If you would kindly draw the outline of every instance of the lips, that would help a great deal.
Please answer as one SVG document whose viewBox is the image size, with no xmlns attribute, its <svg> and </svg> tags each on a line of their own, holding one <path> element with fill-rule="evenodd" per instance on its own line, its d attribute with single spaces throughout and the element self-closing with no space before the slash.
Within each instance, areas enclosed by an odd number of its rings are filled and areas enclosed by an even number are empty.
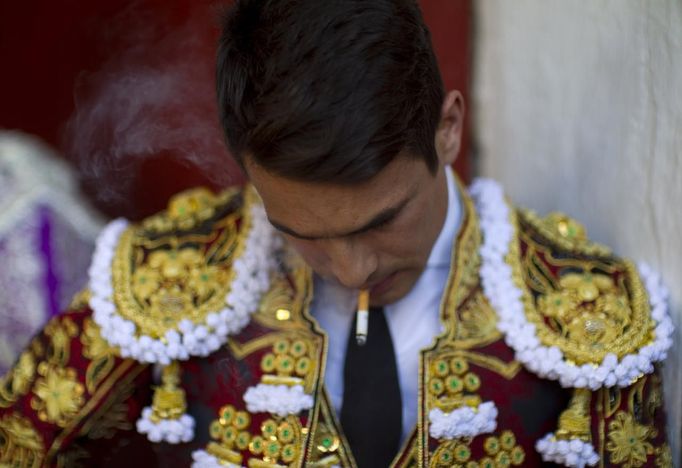
<svg viewBox="0 0 682 468">
<path fill-rule="evenodd" d="M 397 272 L 394 272 L 379 282 L 373 285 L 370 289 L 370 296 L 377 296 L 381 295 L 389 290 L 393 284 L 394 281 L 397 274 Z"/>
</svg>

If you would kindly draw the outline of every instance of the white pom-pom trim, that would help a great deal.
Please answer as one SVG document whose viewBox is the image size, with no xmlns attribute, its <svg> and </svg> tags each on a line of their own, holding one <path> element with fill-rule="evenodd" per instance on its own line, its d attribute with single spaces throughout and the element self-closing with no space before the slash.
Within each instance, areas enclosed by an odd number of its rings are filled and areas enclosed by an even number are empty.
<svg viewBox="0 0 682 468">
<path fill-rule="evenodd" d="M 284 385 L 273 385 L 260 383 L 254 387 L 249 387 L 243 396 L 243 398 L 246 403 L 248 411 L 252 413 L 267 412 L 281 416 L 294 415 L 299 413 L 300 411 L 312 408 L 313 404 L 313 397 L 305 393 L 301 385 L 290 386 Z"/>
<path fill-rule="evenodd" d="M 204 450 L 197 450 L 192 453 L 193 464 L 192 462 L 191 468 L 243 468 L 239 465 L 236 465 L 232 463 L 220 460 L 214 456 L 210 454 Z"/>
<path fill-rule="evenodd" d="M 583 468 L 586 466 L 593 466 L 597 464 L 600 458 L 591 443 L 577 439 L 567 440 L 557 440 L 554 433 L 550 433 L 536 442 L 536 450 L 541 454 L 544 461 L 557 463 L 566 466 L 574 468 Z"/>
<path fill-rule="evenodd" d="M 497 327 L 505 336 L 505 341 L 515 352 L 515 358 L 524 364 L 527 369 L 543 378 L 558 380 L 563 387 L 599 389 L 604 386 L 628 386 L 641 375 L 653 372 L 653 363 L 663 361 L 672 343 L 673 326 L 667 310 L 667 292 L 658 275 L 645 265 L 640 265 L 639 269 L 648 293 L 652 310 L 652 316 L 656 324 L 654 342 L 642 347 L 635 353 L 626 355 L 619 361 L 615 354 L 607 354 L 599 365 L 587 364 L 580 366 L 567 362 L 560 348 L 543 346 L 536 334 L 535 325 L 527 320 L 522 299 L 523 292 L 514 284 L 511 267 L 504 261 L 508 254 L 510 243 L 514 241 L 514 229 L 510 222 L 510 211 L 499 184 L 487 179 L 478 179 L 472 184 L 471 192 L 478 210 L 484 241 L 480 251 L 482 262 L 480 273 L 484 292 L 488 300 L 497 312 L 499 318 Z"/>
<path fill-rule="evenodd" d="M 432 409 L 429 413 L 429 433 L 433 438 L 450 440 L 462 437 L 474 437 L 478 435 L 493 432 L 496 428 L 498 411 L 494 403 L 489 401 L 482 403 L 475 408 L 467 406 L 455 409 L 451 412 L 447 413 L 438 408 Z"/>
<path fill-rule="evenodd" d="M 177 419 L 161 420 L 155 423 L 152 419 L 152 415 L 153 411 L 151 407 L 145 407 L 142 412 L 142 416 L 137 421 L 136 426 L 139 433 L 146 434 L 148 439 L 152 442 L 160 442 L 162 441 L 175 444 L 183 442 L 188 442 L 192 440 L 194 432 L 195 421 L 191 416 L 184 414 Z"/>
<path fill-rule="evenodd" d="M 251 314 L 257 309 L 261 296 L 269 287 L 269 275 L 273 265 L 273 251 L 276 245 L 275 236 L 261 205 L 253 203 L 250 209 L 251 226 L 242 255 L 232 265 L 235 276 L 225 300 L 225 307 L 221 310 L 208 314 L 204 323 L 195 323 L 186 319 L 178 323 L 179 330 L 169 330 L 161 340 L 145 335 L 138 336 L 136 325 L 118 314 L 113 298 L 112 267 L 119 238 L 128 226 L 127 221 L 120 219 L 112 221 L 99 236 L 89 273 L 92 296 L 90 302 L 95 322 L 100 326 L 102 336 L 111 346 L 120 348 L 120 355 L 125 358 L 129 357 L 143 363 L 156 363 L 167 366 L 172 360 L 187 360 L 191 356 L 207 356 L 218 349 L 227 341 L 227 337 L 238 333 L 249 323 Z"/>
</svg>

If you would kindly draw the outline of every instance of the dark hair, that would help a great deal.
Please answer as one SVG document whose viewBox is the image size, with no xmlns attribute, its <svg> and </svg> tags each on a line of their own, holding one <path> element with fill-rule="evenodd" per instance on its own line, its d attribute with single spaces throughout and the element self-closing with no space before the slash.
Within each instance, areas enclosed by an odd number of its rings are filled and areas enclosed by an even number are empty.
<svg viewBox="0 0 682 468">
<path fill-rule="evenodd" d="M 297 180 L 351 184 L 367 180 L 376 174 L 400 153 L 423 159 L 433 174 L 439 166 L 434 142 L 444 93 L 442 81 L 427 29 L 415 0 L 238 0 L 225 17 L 217 56 L 217 94 L 221 123 L 231 151 L 243 168 L 245 157 L 274 174 Z"/>
</svg>

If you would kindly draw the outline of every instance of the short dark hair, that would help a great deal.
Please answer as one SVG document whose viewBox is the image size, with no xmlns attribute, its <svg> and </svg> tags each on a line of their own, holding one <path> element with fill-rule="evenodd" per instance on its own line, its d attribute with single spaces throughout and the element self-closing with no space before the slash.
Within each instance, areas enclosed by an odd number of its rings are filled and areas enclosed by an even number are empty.
<svg viewBox="0 0 682 468">
<path fill-rule="evenodd" d="M 438 162 L 435 146 L 435 134 L 440 117 L 444 88 L 427 29 L 416 0 L 238 0 L 225 16 L 217 57 L 217 94 L 221 123 L 231 152 L 243 168 L 245 157 L 273 174 L 296 180 L 350 184 L 361 182 L 375 175 L 400 153 L 423 159 L 432 173 L 437 172 Z"/>
</svg>

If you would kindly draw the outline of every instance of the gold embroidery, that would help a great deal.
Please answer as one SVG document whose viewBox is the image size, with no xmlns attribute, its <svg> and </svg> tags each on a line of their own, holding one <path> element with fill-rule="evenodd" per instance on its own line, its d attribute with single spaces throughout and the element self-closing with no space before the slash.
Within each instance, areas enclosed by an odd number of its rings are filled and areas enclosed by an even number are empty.
<svg viewBox="0 0 682 468">
<path fill-rule="evenodd" d="M 336 415 L 330 405 L 329 398 L 324 389 L 321 389 L 320 393 L 319 404 L 320 409 L 318 422 L 310 432 L 311 441 L 308 445 L 309 451 L 305 461 L 305 467 L 309 466 L 315 468 L 330 468 L 334 465 L 348 467 L 354 467 L 355 465 L 350 459 L 348 455 L 348 446 L 340 430 Z M 305 434 L 306 428 L 302 428 L 302 433 Z"/>
<path fill-rule="evenodd" d="M 59 453 L 56 458 L 56 468 L 86 468 L 89 464 L 84 463 L 91 455 L 81 446 L 75 443 L 71 443 L 67 449 Z"/>
<path fill-rule="evenodd" d="M 458 348 L 463 349 L 467 349 L 484 346 L 500 339 L 502 335 L 497 328 L 497 314 L 488 302 L 481 290 L 477 290 L 471 299 L 467 301 L 455 312 L 452 315 L 457 317 L 457 322 L 454 333 L 454 345 Z"/>
<path fill-rule="evenodd" d="M 28 392 L 35 376 L 36 368 L 36 361 L 32 352 L 29 350 L 23 352 L 20 356 L 16 364 L 0 381 L 0 407 L 7 408 Z"/>
<path fill-rule="evenodd" d="M 608 256 L 611 252 L 609 248 L 591 241 L 587 237 L 586 230 L 581 224 L 562 213 L 552 212 L 544 218 L 539 217 L 536 213 L 530 210 L 519 210 L 524 219 L 529 224 L 544 237 L 560 246 L 561 248 L 570 252 L 578 253 L 587 255 Z"/>
<path fill-rule="evenodd" d="M 176 208 L 172 202 L 168 212 L 149 220 L 138 227 L 131 227 L 122 234 L 116 252 L 112 268 L 112 277 L 115 291 L 114 298 L 118 311 L 122 317 L 135 323 L 139 333 L 157 339 L 163 338 L 168 330 L 176 329 L 180 320 L 187 319 L 197 323 L 204 322 L 208 314 L 220 311 L 224 306 L 234 274 L 231 267 L 234 259 L 240 256 L 245 246 L 245 239 L 250 229 L 250 206 L 257 195 L 248 189 L 244 193 L 246 207 L 219 205 L 230 201 L 234 206 L 239 200 L 211 198 L 203 192 L 178 198 Z M 228 209 L 233 210 L 224 214 L 220 221 L 212 224 L 211 229 L 181 232 L 170 227 L 174 226 L 185 230 L 193 227 L 215 211 Z"/>
<path fill-rule="evenodd" d="M 666 443 L 659 447 L 655 448 L 656 458 L 656 467 L 661 468 L 673 468 L 672 456 L 672 452 L 670 446 Z"/>
<path fill-rule="evenodd" d="M 585 441 L 591 441 L 590 422 L 590 404 L 592 395 L 589 389 L 576 388 L 573 392 L 568 408 L 561 413 L 556 434 L 556 438 L 565 440 L 578 439 Z"/>
<path fill-rule="evenodd" d="M 209 433 L 212 438 L 220 443 L 212 443 L 207 447 L 207 451 L 220 459 L 236 464 L 241 464 L 242 457 L 239 451 L 247 449 L 252 444 L 258 445 L 258 441 L 251 438 L 251 434 L 246 430 L 250 424 L 251 420 L 249 414 L 243 411 L 238 411 L 231 405 L 226 405 L 219 410 L 219 418 L 213 421 L 209 427 Z"/>
<path fill-rule="evenodd" d="M 65 427 L 78 412 L 84 401 L 84 387 L 77 379 L 77 371 L 72 368 L 53 367 L 44 362 L 38 366 L 38 372 L 41 376 L 37 380 L 33 389 L 34 396 L 31 401 L 32 408 L 37 411 L 40 420 L 56 424 L 61 427 Z"/>
<path fill-rule="evenodd" d="M 610 459 L 612 463 L 620 463 L 625 468 L 632 468 L 639 467 L 646 463 L 649 455 L 654 454 L 654 447 L 647 439 L 655 436 L 657 431 L 652 427 L 643 426 L 635 422 L 632 415 L 619 410 L 614 420 L 609 423 L 608 428 L 608 441 L 606 447 L 610 454 Z"/>
<path fill-rule="evenodd" d="M 132 373 L 127 375 L 116 383 L 116 387 L 112 394 L 84 423 L 78 435 L 89 437 L 91 439 L 109 439 L 113 437 L 118 430 L 132 430 L 133 426 L 128 417 L 128 409 L 127 400 L 131 397 L 134 392 L 135 388 L 133 384 L 133 380 L 136 374 Z"/>
<path fill-rule="evenodd" d="M 51 459 L 62 447 L 65 440 L 73 434 L 80 423 L 88 415 L 92 414 L 96 407 L 102 403 L 106 396 L 110 394 L 112 388 L 120 383 L 123 377 L 133 379 L 141 372 L 147 368 L 147 365 L 139 364 L 131 360 L 125 360 L 118 365 L 100 386 L 96 390 L 96 391 L 87 401 L 76 416 L 66 425 L 63 431 L 59 432 L 50 445 L 46 458 Z"/>
<path fill-rule="evenodd" d="M 655 374 L 649 377 L 648 377 L 651 387 L 645 406 L 646 416 L 649 420 L 653 420 L 653 419 L 658 408 L 662 407 L 663 403 L 663 396 L 661 386 L 660 378 Z"/>
<path fill-rule="evenodd" d="M 17 414 L 4 415 L 0 421 L 0 465 L 25 468 L 41 466 L 43 457 L 44 446 L 39 434 L 32 425 L 29 419 Z"/>
<path fill-rule="evenodd" d="M 57 317 L 48 322 L 44 329 L 45 335 L 50 338 L 50 343 L 47 350 L 47 359 L 50 363 L 61 367 L 66 366 L 70 359 L 71 345 L 71 340 L 79 334 L 78 326 L 68 317 Z"/>
<path fill-rule="evenodd" d="M 182 192 L 172 197 L 169 201 L 167 210 L 146 219 L 143 223 L 144 229 L 153 232 L 166 232 L 192 229 L 212 217 L 220 207 L 230 202 L 239 192 L 239 188 L 234 188 L 216 195 L 205 188 L 199 187 Z"/>
<path fill-rule="evenodd" d="M 156 423 L 162 420 L 171 420 L 178 419 L 185 413 L 187 408 L 185 392 L 180 386 L 180 367 L 177 361 L 173 361 L 162 369 L 162 385 L 154 388 L 151 421 Z"/>
<path fill-rule="evenodd" d="M 430 395 L 428 402 L 429 407 L 436 406 L 447 412 L 462 406 L 470 406 L 474 407 L 480 404 L 480 397 L 474 393 L 480 388 L 480 378 L 474 373 L 469 371 L 468 361 L 458 354 L 443 354 L 431 364 L 427 385 Z"/>
<path fill-rule="evenodd" d="M 113 368 L 115 363 L 114 350 L 101 336 L 100 329 L 90 317 L 84 319 L 83 332 L 81 336 L 81 342 L 83 345 L 83 355 L 90 360 L 87 368 L 85 381 L 88 392 L 92 394 L 105 377 L 110 373 Z"/>
<path fill-rule="evenodd" d="M 89 303 L 91 296 L 91 292 L 87 287 L 74 295 L 69 305 L 68 309 L 76 311 L 77 310 L 81 310 L 87 307 Z"/>
<path fill-rule="evenodd" d="M 519 223 L 533 223 L 527 219 L 512 216 L 516 231 L 527 246 L 522 259 L 518 243 L 512 243 L 507 261 L 512 268 L 514 282 L 523 292 L 522 298 L 528 319 L 535 325 L 538 337 L 545 346 L 556 346 L 561 349 L 567 359 L 577 364 L 601 362 L 608 352 L 621 357 L 636 350 L 652 340 L 652 324 L 647 299 L 640 279 L 632 262 L 611 259 L 555 258 L 551 250 L 537 242 L 527 227 L 519 231 Z M 556 271 L 555 275 L 543 267 L 543 261 L 553 266 Z"/>
<path fill-rule="evenodd" d="M 300 338 L 292 340 L 280 339 L 273 344 L 272 352 L 265 354 L 261 360 L 261 368 L 264 373 L 261 382 L 274 385 L 304 385 L 307 392 L 311 391 L 315 383 L 313 379 L 316 368 L 315 364 L 317 351 L 312 341 Z"/>
<path fill-rule="evenodd" d="M 451 440 L 441 443 L 435 451 L 428 466 L 434 468 L 457 467 L 475 467 L 496 468 L 522 465 L 525 459 L 525 452 L 521 446 L 516 444 L 516 439 L 512 431 L 505 430 L 498 436 L 491 436 L 486 438 L 483 445 L 487 455 L 479 460 L 471 460 L 470 439 Z"/>
<path fill-rule="evenodd" d="M 451 261 L 451 268 L 441 309 L 441 321 L 446 327 L 449 341 L 459 348 L 465 349 L 484 345 L 489 343 L 500 336 L 495 327 L 496 315 L 490 314 L 491 310 L 482 295 L 477 294 L 463 310 L 461 306 L 479 284 L 479 270 L 481 261 L 478 252 L 481 241 L 481 233 L 471 198 L 462 189 L 460 183 L 459 188 L 463 203 L 464 213 L 460 230 L 456 238 Z"/>
<path fill-rule="evenodd" d="M 300 460 L 303 435 L 301 423 L 296 416 L 289 416 L 285 418 L 267 419 L 260 425 L 260 435 L 252 436 L 248 431 L 251 421 L 249 414 L 244 411 L 238 411 L 233 405 L 226 405 L 219 411 L 219 418 L 213 421 L 209 428 L 209 433 L 214 442 L 208 443 L 207 452 L 219 459 L 235 464 L 241 464 L 243 458 L 240 452 L 246 450 L 256 457 L 256 465 L 262 466 L 282 463 L 289 464 Z M 251 467 L 254 459 L 250 459 L 248 463 Z"/>
</svg>

